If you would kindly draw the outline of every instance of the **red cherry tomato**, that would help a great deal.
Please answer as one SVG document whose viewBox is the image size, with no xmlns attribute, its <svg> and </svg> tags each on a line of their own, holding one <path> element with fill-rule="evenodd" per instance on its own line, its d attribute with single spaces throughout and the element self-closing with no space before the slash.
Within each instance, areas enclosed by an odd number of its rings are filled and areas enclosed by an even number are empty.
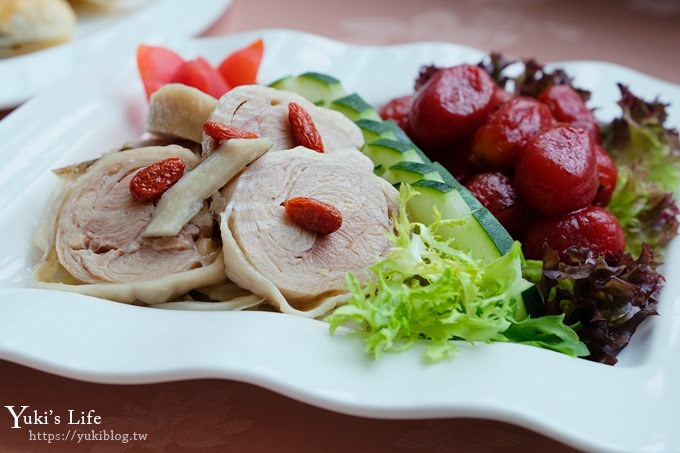
<svg viewBox="0 0 680 453">
<path fill-rule="evenodd" d="M 230 89 L 220 74 L 208 61 L 201 57 L 188 61 L 181 65 L 174 77 L 173 82 L 183 84 L 194 87 L 216 98 L 219 98 Z"/>
<path fill-rule="evenodd" d="M 583 209 L 558 217 L 543 219 L 537 221 L 528 228 L 523 243 L 523 249 L 526 257 L 530 259 L 541 259 L 543 254 L 543 247 L 545 243 L 551 248 L 557 250 L 562 258 L 566 257 L 565 252 L 569 247 L 578 246 L 590 249 L 595 255 L 620 253 L 624 250 L 625 242 L 623 230 L 617 218 L 610 212 L 603 208 L 595 206 L 589 206 Z"/>
<path fill-rule="evenodd" d="M 503 104 L 513 99 L 515 96 L 513 93 L 509 92 L 502 88 L 496 85 L 492 99 L 492 104 L 495 108 L 499 108 Z"/>
<path fill-rule="evenodd" d="M 591 138 L 585 130 L 571 126 L 559 125 L 542 132 L 530 139 L 518 159 L 515 169 L 515 183 L 522 200 L 532 209 L 548 216 L 560 215 L 589 205 L 595 197 L 598 186 L 596 157 Z"/>
<path fill-rule="evenodd" d="M 600 144 L 595 145 L 597 168 L 599 184 L 596 196 L 592 203 L 601 206 L 606 206 L 610 201 L 613 193 L 615 189 L 618 175 L 617 167 L 610 154 Z"/>
<path fill-rule="evenodd" d="M 517 238 L 522 232 L 528 220 L 528 211 L 522 202 L 519 200 L 517 192 L 512 182 L 509 177 L 499 172 L 488 172 L 477 174 L 471 177 L 465 185 L 470 191 L 499 221 L 513 237 Z"/>
<path fill-rule="evenodd" d="M 544 104 L 532 98 L 524 97 L 517 97 L 499 106 L 501 107 L 490 115 L 486 123 L 477 130 L 472 141 L 473 160 L 485 168 L 504 170 L 510 170 L 515 163 L 518 155 L 528 139 L 551 126 L 554 121 L 548 107 Z"/>
<path fill-rule="evenodd" d="M 229 55 L 219 64 L 217 69 L 224 79 L 229 87 L 234 87 L 242 85 L 256 84 L 257 75 L 264 51 L 264 43 L 262 39 L 261 38 L 244 48 L 236 51 Z"/>
<path fill-rule="evenodd" d="M 545 89 L 539 94 L 538 99 L 547 105 L 557 121 L 568 123 L 572 125 L 586 129 L 590 134 L 595 143 L 600 143 L 600 135 L 599 126 L 592 112 L 586 105 L 582 98 L 573 88 L 568 85 L 554 85 Z"/>
<path fill-rule="evenodd" d="M 482 125 L 493 108 L 492 99 L 496 85 L 487 73 L 477 66 L 464 64 L 439 70 L 416 92 L 409 115 L 409 128 L 414 142 L 428 152 L 433 152 L 433 157 L 437 160 L 436 151 L 447 150 L 455 143 L 471 136 L 478 127 Z"/>
<path fill-rule="evenodd" d="M 383 120 L 391 120 L 397 123 L 401 129 L 408 133 L 408 117 L 413 99 L 413 95 L 407 95 L 392 99 L 380 109 L 380 115 Z"/>
<path fill-rule="evenodd" d="M 144 45 L 140 45 L 137 49 L 137 62 L 138 70 L 144 86 L 147 98 L 150 98 L 151 94 L 164 85 L 171 82 L 180 67 L 184 62 L 181 56 L 169 49 L 162 47 Z"/>
<path fill-rule="evenodd" d="M 438 161 L 459 181 L 464 184 L 469 178 L 482 171 L 471 159 L 471 147 L 470 140 L 465 140 L 455 144 L 445 151 L 439 152 Z"/>
</svg>

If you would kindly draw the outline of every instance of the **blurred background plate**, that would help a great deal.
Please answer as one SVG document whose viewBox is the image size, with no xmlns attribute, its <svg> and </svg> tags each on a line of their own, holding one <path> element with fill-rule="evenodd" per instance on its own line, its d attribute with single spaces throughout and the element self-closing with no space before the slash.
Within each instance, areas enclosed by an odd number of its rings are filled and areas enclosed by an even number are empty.
<svg viewBox="0 0 680 453">
<path fill-rule="evenodd" d="M 14 57 L 0 59 L 0 110 L 14 107 L 34 96 L 87 60 L 105 53 L 115 43 L 115 47 L 127 46 L 131 48 L 141 41 L 158 40 L 162 36 L 192 36 L 200 33 L 218 19 L 230 4 L 232 0 L 201 0 L 200 7 L 192 7 L 190 3 L 182 0 L 138 0 L 123 2 L 119 8 L 106 9 L 79 8 L 75 34 L 72 40 L 61 45 Z"/>
</svg>

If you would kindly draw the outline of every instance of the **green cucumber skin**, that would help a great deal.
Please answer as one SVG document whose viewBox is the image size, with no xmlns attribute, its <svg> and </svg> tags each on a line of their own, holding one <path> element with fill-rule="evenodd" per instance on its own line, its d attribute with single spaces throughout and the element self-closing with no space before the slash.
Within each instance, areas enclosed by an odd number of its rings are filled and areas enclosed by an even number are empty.
<svg viewBox="0 0 680 453">
<path fill-rule="evenodd" d="M 443 180 L 439 173 L 431 164 L 418 162 L 402 161 L 403 162 L 398 162 L 387 169 L 383 175 L 383 177 L 393 184 L 398 182 L 402 183 L 413 183 L 421 179 L 443 182 Z"/>
<path fill-rule="evenodd" d="M 272 82 L 269 86 L 273 88 L 294 92 L 301 95 L 313 103 L 325 106 L 327 98 L 335 98 L 343 96 L 345 92 L 339 80 L 329 75 L 313 72 L 309 72 L 294 76 L 287 76 Z"/>
<path fill-rule="evenodd" d="M 365 142 L 369 143 L 381 138 L 385 138 L 397 140 L 398 138 L 391 128 L 385 121 L 381 121 L 365 118 L 361 118 L 355 121 L 356 125 L 361 129 Z"/>
<path fill-rule="evenodd" d="M 322 84 L 327 85 L 331 85 L 340 86 L 342 81 L 332 76 L 326 74 L 315 72 L 306 72 L 297 76 L 301 79 L 310 79 Z"/>
<path fill-rule="evenodd" d="M 328 107 L 334 110 L 340 111 L 353 121 L 356 121 L 360 119 L 366 119 L 381 120 L 380 116 L 375 109 L 356 93 L 353 93 L 329 102 Z"/>
<path fill-rule="evenodd" d="M 437 206 L 443 219 L 455 221 L 450 224 L 443 225 L 438 232 L 444 236 L 451 239 L 451 244 L 457 248 L 465 251 L 477 259 L 490 261 L 501 256 L 492 236 L 486 229 L 484 224 L 479 221 L 456 188 L 448 183 L 429 180 L 421 180 L 411 184 L 412 188 L 420 194 L 411 199 L 408 205 L 409 211 L 415 220 L 426 224 L 432 222 L 434 214 L 429 210 L 423 210 L 420 206 Z"/>
<path fill-rule="evenodd" d="M 362 150 L 374 163 L 377 166 L 381 166 L 382 172 L 378 174 L 382 175 L 390 167 L 397 162 L 406 161 L 420 162 L 420 157 L 412 145 L 395 140 L 385 138 L 381 138 L 370 143 L 364 146 Z"/>
<path fill-rule="evenodd" d="M 432 164 L 442 177 L 444 181 L 453 186 L 461 195 L 470 208 L 473 214 L 489 233 L 502 256 L 509 251 L 513 244 L 514 240 L 504 227 L 500 223 L 477 199 L 468 189 L 464 186 L 442 165 L 438 161 Z"/>
</svg>

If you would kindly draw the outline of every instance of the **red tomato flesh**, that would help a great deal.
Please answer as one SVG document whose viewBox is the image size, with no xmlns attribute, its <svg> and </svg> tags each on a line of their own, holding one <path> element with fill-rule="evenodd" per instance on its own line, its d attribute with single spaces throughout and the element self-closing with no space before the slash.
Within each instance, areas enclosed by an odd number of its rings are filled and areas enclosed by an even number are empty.
<svg viewBox="0 0 680 453">
<path fill-rule="evenodd" d="M 392 120 L 403 130 L 408 134 L 408 117 L 413 99 L 413 95 L 407 95 L 392 99 L 380 109 L 380 115 L 383 120 Z"/>
<path fill-rule="evenodd" d="M 216 98 L 219 98 L 230 89 L 220 74 L 208 61 L 201 57 L 199 57 L 193 60 L 187 61 L 181 65 L 174 77 L 173 82 L 183 84 L 194 87 Z"/>
<path fill-rule="evenodd" d="M 600 145 L 595 145 L 598 177 L 599 184 L 596 196 L 592 203 L 601 206 L 606 206 L 610 201 L 616 186 L 618 171 L 617 167 L 609 152 Z"/>
<path fill-rule="evenodd" d="M 257 75 L 264 51 L 264 43 L 262 39 L 261 38 L 244 48 L 236 51 L 229 55 L 219 64 L 217 69 L 224 79 L 229 87 L 234 87 L 242 85 L 255 84 L 257 79 Z"/>
<path fill-rule="evenodd" d="M 523 244 L 523 249 L 526 257 L 530 259 L 542 259 L 544 244 L 558 251 L 561 257 L 565 259 L 565 252 L 569 247 L 578 246 L 590 249 L 594 255 L 619 253 L 624 250 L 625 242 L 623 230 L 617 218 L 610 212 L 603 208 L 595 206 L 589 206 L 583 209 L 562 216 L 538 220 L 528 228 Z"/>
<path fill-rule="evenodd" d="M 138 70 L 144 86 L 147 98 L 150 98 L 151 94 L 164 85 L 171 82 L 177 72 L 184 62 L 183 58 L 175 52 L 167 48 L 147 45 L 140 45 L 137 50 L 137 62 Z"/>
<path fill-rule="evenodd" d="M 524 204 L 519 200 L 517 192 L 510 178 L 499 172 L 486 172 L 477 174 L 471 177 L 465 185 L 470 192 L 492 213 L 512 236 L 516 238 L 522 233 L 528 218 L 528 211 Z"/>
<path fill-rule="evenodd" d="M 568 85 L 554 85 L 545 89 L 539 94 L 538 99 L 547 105 L 556 120 L 562 122 L 568 123 L 574 126 L 584 128 L 591 134 L 591 137 L 597 144 L 600 140 L 600 135 L 599 126 L 592 111 L 586 105 L 582 98 L 573 88 Z"/>
<path fill-rule="evenodd" d="M 472 150 L 474 161 L 484 168 L 507 170 L 512 169 L 522 148 L 529 138 L 550 127 L 554 121 L 549 109 L 546 105 L 532 98 L 524 97 L 517 97 L 499 106 L 501 107 L 490 115 L 487 122 L 476 131 L 472 141 Z"/>
<path fill-rule="evenodd" d="M 409 115 L 409 126 L 414 142 L 426 151 L 434 154 L 430 157 L 438 158 L 437 151 L 449 149 L 457 142 L 471 136 L 478 127 L 482 125 L 493 108 L 492 99 L 496 86 L 488 74 L 482 69 L 473 65 L 463 64 L 439 70 L 416 92 Z"/>
<path fill-rule="evenodd" d="M 495 86 L 494 93 L 492 97 L 492 102 L 493 108 L 499 108 L 503 104 L 509 101 L 515 97 L 515 94 L 511 93 L 512 92 L 507 91 L 499 86 Z"/>
<path fill-rule="evenodd" d="M 538 134 L 529 140 L 518 160 L 515 169 L 515 183 L 521 197 L 530 208 L 547 216 L 561 215 L 589 205 L 595 197 L 598 186 L 596 157 L 591 138 L 585 130 L 571 126 L 559 125 Z"/>
</svg>

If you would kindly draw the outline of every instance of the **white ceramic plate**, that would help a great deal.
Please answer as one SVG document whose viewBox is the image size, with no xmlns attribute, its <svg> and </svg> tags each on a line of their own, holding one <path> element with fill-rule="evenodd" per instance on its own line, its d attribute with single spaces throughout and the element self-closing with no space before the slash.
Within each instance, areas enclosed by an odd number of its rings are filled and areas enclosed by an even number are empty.
<svg viewBox="0 0 680 453">
<path fill-rule="evenodd" d="M 231 2 L 230 0 L 201 0 L 200 7 L 192 7 L 184 0 L 128 0 L 121 2 L 121 7 L 112 9 L 108 14 L 102 11 L 80 10 L 74 38 L 69 42 L 53 47 L 23 55 L 0 60 L 0 109 L 10 108 L 18 105 L 41 91 L 80 65 L 109 51 L 112 46 L 119 48 L 127 46 L 131 49 L 141 40 L 153 40 L 165 35 L 182 36 L 192 36 L 201 32 L 217 19 Z"/>
<path fill-rule="evenodd" d="M 455 360 L 430 366 L 420 363 L 418 348 L 374 361 L 366 357 L 358 339 L 329 335 L 327 325 L 319 321 L 266 312 L 215 313 L 166 311 L 128 306 L 73 294 L 29 289 L 29 268 L 36 258 L 30 243 L 32 233 L 56 183 L 49 169 L 93 157 L 142 133 L 147 108 L 132 55 L 125 49 L 111 52 L 106 60 L 86 67 L 34 99 L 0 122 L 0 277 L 0 358 L 73 378 L 106 383 L 140 383 L 195 378 L 226 378 L 254 383 L 308 403 L 339 412 L 380 418 L 483 417 L 519 424 L 580 448 L 619 451 L 667 451 L 680 449 L 678 415 L 680 397 L 680 280 L 670 279 L 661 297 L 659 316 L 644 323 L 614 368 L 535 348 L 510 344 L 464 346 Z M 459 46 L 433 43 L 386 47 L 356 47 L 300 33 L 273 30 L 216 39 L 168 42 L 186 57 L 202 55 L 216 63 L 231 50 L 264 36 L 267 49 L 259 79 L 266 83 L 286 74 L 314 70 L 333 74 L 369 101 L 377 104 L 409 91 L 420 64 L 435 63 L 440 65 L 480 61 L 481 52 Z M 617 114 L 615 81 L 627 82 L 638 94 L 651 97 L 658 95 L 674 105 L 669 118 L 673 125 L 679 125 L 680 88 L 621 67 L 597 62 L 573 62 L 563 64 L 582 86 L 592 89 L 602 118 Z M 668 254 L 667 275 L 677 274 L 680 264 L 680 243 L 676 241 Z"/>
</svg>

